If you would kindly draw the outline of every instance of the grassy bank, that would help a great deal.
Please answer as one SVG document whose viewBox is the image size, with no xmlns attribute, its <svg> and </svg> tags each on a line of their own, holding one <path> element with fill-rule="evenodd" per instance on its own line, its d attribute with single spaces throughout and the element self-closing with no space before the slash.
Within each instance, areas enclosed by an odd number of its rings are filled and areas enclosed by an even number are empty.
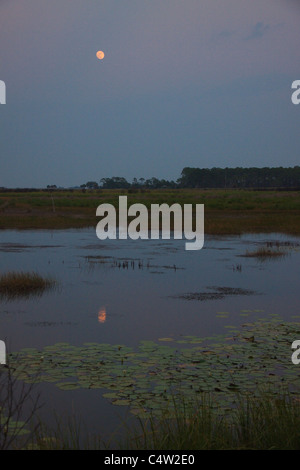
<svg viewBox="0 0 300 470">
<path fill-rule="evenodd" d="M 0 192 L 0 229 L 54 229 L 96 227 L 99 220 L 96 216 L 96 208 L 103 203 L 111 203 L 118 209 L 118 197 L 125 194 L 128 198 L 128 205 L 135 203 L 141 203 L 150 209 L 151 204 L 160 204 L 165 203 L 170 205 L 174 203 L 187 204 L 205 204 L 205 234 L 232 234 L 268 232 L 279 232 L 300 235 L 300 191 L 294 191 L 222 190 L 179 189 L 141 190 L 128 190 L 77 190 L 69 191 L 5 192 Z"/>
</svg>

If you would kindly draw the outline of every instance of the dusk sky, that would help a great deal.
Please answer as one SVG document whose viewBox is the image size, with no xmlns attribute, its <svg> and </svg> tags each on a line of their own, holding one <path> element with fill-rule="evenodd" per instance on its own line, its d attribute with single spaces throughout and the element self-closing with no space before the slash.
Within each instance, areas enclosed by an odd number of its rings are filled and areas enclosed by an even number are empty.
<svg viewBox="0 0 300 470">
<path fill-rule="evenodd" d="M 75 186 L 105 177 L 124 176 L 130 183 L 134 177 L 177 179 L 184 167 L 235 167 L 294 166 L 300 164 L 300 107 L 291 103 L 292 82 L 300 79 L 300 0 L 71 0 L 0 0 L 0 79 L 6 83 L 6 105 L 0 105 L 0 187 L 44 187 L 50 184 L 66 187 Z M 98 50 L 104 51 L 105 57 L 101 61 L 95 56 Z"/>
</svg>

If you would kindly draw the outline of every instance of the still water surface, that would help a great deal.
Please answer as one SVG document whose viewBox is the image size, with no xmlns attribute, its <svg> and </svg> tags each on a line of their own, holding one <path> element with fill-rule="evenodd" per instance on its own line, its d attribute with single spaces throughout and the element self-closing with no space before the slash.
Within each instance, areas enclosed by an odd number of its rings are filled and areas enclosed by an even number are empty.
<svg viewBox="0 0 300 470">
<path fill-rule="evenodd" d="M 85 342 L 100 342 L 137 346 L 141 340 L 155 340 L 166 337 L 178 338 L 182 335 L 210 336 L 224 333 L 226 325 L 236 325 L 272 314 L 279 314 L 285 321 L 300 318 L 300 306 L 299 283 L 300 269 L 299 238 L 277 234 L 245 235 L 238 237 L 205 237 L 204 249 L 197 251 L 185 251 L 185 240 L 98 240 L 94 229 L 55 231 L 1 231 L 0 236 L 0 248 L 1 272 L 12 270 L 33 271 L 52 276 L 58 281 L 58 288 L 39 297 L 9 301 L 0 299 L 0 339 L 5 340 L 8 350 L 15 351 L 25 347 L 41 348 L 59 342 L 68 342 L 75 345 L 80 345 Z M 97 426 L 101 417 L 102 426 L 107 430 L 107 421 L 115 413 L 97 390 L 77 390 L 72 393 L 72 405 Z M 247 251 L 252 251 L 271 242 L 288 243 L 287 256 L 262 262 L 257 259 L 243 256 Z M 47 403 L 56 410 L 60 408 L 67 410 L 70 405 L 70 392 L 54 390 L 54 386 L 47 385 Z M 220 294 L 224 287 L 234 289 L 235 295 L 209 296 L 214 293 Z M 228 312 L 227 316 L 222 317 L 219 312 Z"/>
</svg>

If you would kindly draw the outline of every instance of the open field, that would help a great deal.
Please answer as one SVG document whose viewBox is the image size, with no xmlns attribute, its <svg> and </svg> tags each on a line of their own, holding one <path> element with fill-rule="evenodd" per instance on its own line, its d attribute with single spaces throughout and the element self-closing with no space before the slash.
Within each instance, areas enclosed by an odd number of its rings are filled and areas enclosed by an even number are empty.
<svg viewBox="0 0 300 470">
<path fill-rule="evenodd" d="M 134 203 L 141 203 L 148 207 L 153 203 L 170 205 L 174 203 L 187 204 L 205 204 L 205 234 L 231 234 L 273 232 L 287 233 L 296 235 L 300 234 L 300 191 L 288 191 L 236 190 L 232 189 L 224 190 L 182 189 L 136 190 L 99 190 L 44 190 L 34 191 L 18 190 L 0 191 L 0 229 L 56 229 L 89 227 L 96 226 L 99 220 L 96 216 L 96 209 L 100 203 L 109 203 L 118 208 L 118 197 L 125 194 L 128 198 L 128 206 Z"/>
</svg>

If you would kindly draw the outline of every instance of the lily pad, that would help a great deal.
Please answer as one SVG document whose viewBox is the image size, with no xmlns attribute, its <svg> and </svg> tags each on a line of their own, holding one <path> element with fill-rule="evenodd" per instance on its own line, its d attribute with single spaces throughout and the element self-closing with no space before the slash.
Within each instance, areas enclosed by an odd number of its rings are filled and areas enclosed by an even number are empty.
<svg viewBox="0 0 300 470">
<path fill-rule="evenodd" d="M 129 406 L 134 414 L 146 415 L 151 410 L 158 412 L 168 406 L 171 412 L 174 407 L 173 397 L 183 393 L 187 403 L 194 403 L 195 395 L 204 392 L 216 393 L 216 399 L 225 409 L 233 405 L 237 393 L 256 394 L 260 386 L 269 386 L 273 394 L 278 394 L 284 384 L 292 391 L 299 390 L 299 370 L 291 361 L 291 345 L 295 338 L 300 337 L 300 323 L 288 323 L 275 316 L 247 323 L 238 329 L 233 325 L 227 325 L 225 334 L 204 338 L 194 335 L 182 336 L 178 338 L 160 338 L 156 341 L 141 341 L 137 348 L 131 348 L 125 345 L 117 345 L 89 343 L 76 347 L 63 342 L 41 350 L 25 349 L 10 355 L 11 370 L 19 379 L 30 383 L 35 381 L 55 383 L 58 388 L 67 392 L 78 389 L 99 389 L 99 393 L 114 405 Z M 173 341 L 177 348 L 162 344 L 165 340 Z"/>
</svg>

